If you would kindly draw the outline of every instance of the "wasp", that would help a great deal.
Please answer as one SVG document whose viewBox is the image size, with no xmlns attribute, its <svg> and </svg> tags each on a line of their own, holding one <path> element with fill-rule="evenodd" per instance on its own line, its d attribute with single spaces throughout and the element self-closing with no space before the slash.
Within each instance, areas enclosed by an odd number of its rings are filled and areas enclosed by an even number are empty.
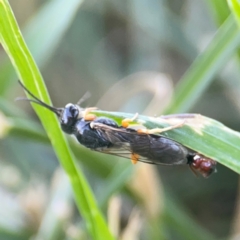
<svg viewBox="0 0 240 240">
<path fill-rule="evenodd" d="M 110 154 L 130 159 L 134 165 L 135 164 L 140 161 L 145 163 L 161 165 L 189 165 L 194 173 L 199 173 L 204 177 L 208 177 L 216 171 L 216 162 L 213 160 L 195 152 L 192 150 L 175 141 L 159 134 L 163 131 L 168 131 L 181 125 L 172 126 L 162 129 L 139 129 L 137 130 L 129 127 L 129 123 L 133 121 L 137 118 L 137 114 L 131 119 L 124 119 L 120 127 L 114 120 L 104 117 L 98 117 L 90 113 L 94 108 L 82 108 L 77 104 L 68 103 L 64 108 L 59 108 L 46 104 L 34 95 L 19 81 L 20 84 L 32 98 L 31 99 L 23 98 L 19 100 L 28 100 L 48 109 L 57 115 L 61 128 L 64 132 L 75 136 L 78 142 L 89 149 L 103 153 Z"/>
</svg>

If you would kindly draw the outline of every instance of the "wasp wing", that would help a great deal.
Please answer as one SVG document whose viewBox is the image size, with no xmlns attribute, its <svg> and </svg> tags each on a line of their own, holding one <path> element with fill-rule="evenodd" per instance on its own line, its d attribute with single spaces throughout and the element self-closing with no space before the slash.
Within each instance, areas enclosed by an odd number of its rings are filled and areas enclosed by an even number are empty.
<svg viewBox="0 0 240 240">
<path fill-rule="evenodd" d="M 107 140 L 113 144 L 110 147 L 101 149 L 96 149 L 96 151 L 102 152 L 126 158 L 131 159 L 132 154 L 136 154 L 139 156 L 138 160 L 144 162 L 154 164 L 172 165 L 176 165 L 187 164 L 188 162 L 187 158 L 188 154 L 188 150 L 182 145 L 172 140 L 165 137 L 159 135 L 149 134 L 142 134 L 133 129 L 120 127 L 115 127 L 107 125 L 102 123 L 96 122 L 92 122 L 91 127 L 97 131 L 98 131 L 99 135 Z"/>
</svg>

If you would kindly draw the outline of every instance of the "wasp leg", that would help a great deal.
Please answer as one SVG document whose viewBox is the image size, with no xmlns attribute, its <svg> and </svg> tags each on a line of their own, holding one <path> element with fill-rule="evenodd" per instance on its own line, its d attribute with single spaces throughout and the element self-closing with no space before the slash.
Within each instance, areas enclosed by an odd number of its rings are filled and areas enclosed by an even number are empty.
<svg viewBox="0 0 240 240">
<path fill-rule="evenodd" d="M 131 160 L 132 164 L 136 165 L 135 164 L 139 161 L 139 155 L 135 153 L 132 153 L 131 156 Z"/>
<path fill-rule="evenodd" d="M 196 177 L 199 177 L 196 171 L 192 165 L 190 163 L 189 166 L 191 170 Z"/>
<path fill-rule="evenodd" d="M 177 128 L 182 127 L 184 125 L 185 121 L 182 122 L 177 124 L 175 124 L 175 125 L 163 128 L 146 129 L 138 129 L 137 131 L 138 133 L 151 134 L 157 134 L 167 131 Z"/>
<path fill-rule="evenodd" d="M 138 118 L 138 113 L 137 113 L 131 118 L 126 118 L 122 120 L 121 125 L 122 127 L 126 128 L 130 125 L 128 124 L 134 121 Z"/>
<path fill-rule="evenodd" d="M 98 117 L 96 115 L 89 113 L 93 110 L 95 110 L 98 108 L 92 107 L 91 108 L 87 108 L 83 111 L 82 115 L 83 113 L 83 117 L 85 121 L 92 121 L 96 119 Z"/>
</svg>

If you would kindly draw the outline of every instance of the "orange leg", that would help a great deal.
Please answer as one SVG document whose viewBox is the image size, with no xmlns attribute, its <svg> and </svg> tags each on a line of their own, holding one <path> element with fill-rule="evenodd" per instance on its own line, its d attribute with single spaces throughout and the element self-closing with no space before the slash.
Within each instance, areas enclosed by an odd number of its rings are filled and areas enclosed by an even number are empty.
<svg viewBox="0 0 240 240">
<path fill-rule="evenodd" d="M 96 116 L 95 115 L 90 113 L 92 110 L 96 110 L 98 108 L 93 107 L 91 108 L 86 108 L 82 113 L 84 120 L 88 121 L 92 121 L 96 119 Z"/>
<path fill-rule="evenodd" d="M 121 125 L 122 127 L 126 128 L 130 125 L 128 124 L 136 120 L 138 116 L 138 113 L 137 113 L 131 118 L 127 118 L 122 120 Z"/>
<path fill-rule="evenodd" d="M 151 134 L 157 134 L 167 131 L 177 128 L 182 127 L 184 125 L 185 121 L 182 122 L 177 124 L 175 124 L 175 125 L 163 128 L 146 129 L 138 129 L 137 131 L 138 133 Z"/>
<path fill-rule="evenodd" d="M 134 163 L 134 165 L 138 162 L 139 158 L 139 155 L 135 153 L 132 153 L 131 156 L 131 161 L 133 165 Z"/>
<path fill-rule="evenodd" d="M 96 119 L 96 115 L 92 114 L 88 114 L 84 116 L 84 120 L 88 121 L 92 121 Z"/>
</svg>

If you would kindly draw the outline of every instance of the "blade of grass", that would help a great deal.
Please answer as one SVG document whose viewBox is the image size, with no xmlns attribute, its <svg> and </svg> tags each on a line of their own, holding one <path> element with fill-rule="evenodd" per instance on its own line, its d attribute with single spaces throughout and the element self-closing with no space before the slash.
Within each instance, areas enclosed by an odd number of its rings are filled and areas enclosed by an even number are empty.
<svg viewBox="0 0 240 240">
<path fill-rule="evenodd" d="M 98 208 L 93 195 L 83 175 L 76 165 L 74 159 L 74 157 L 70 150 L 63 134 L 59 126 L 56 116 L 42 108 L 35 106 L 33 106 L 47 132 L 56 153 L 59 159 L 71 182 L 74 193 L 74 195 L 78 208 L 86 222 L 86 225 L 93 239 L 114 239 L 109 231 L 102 215 Z M 50 100 L 40 73 L 23 39 L 9 4 L 7 0 L 2 0 L 0 3 L 0 40 L 14 67 L 19 77 L 24 83 L 26 87 L 43 101 L 49 104 L 51 104 Z"/>
<path fill-rule="evenodd" d="M 234 16 L 239 27 L 240 27 L 240 4 L 239 0 L 229 0 L 227 1 L 230 8 Z"/>
<path fill-rule="evenodd" d="M 173 113 L 182 112 L 186 112 L 199 98 L 209 85 L 213 79 L 216 75 L 226 63 L 229 59 L 236 51 L 239 45 L 240 41 L 240 32 L 239 32 L 232 16 L 230 16 L 220 28 L 211 42 L 205 50 L 194 62 L 185 74 L 181 79 L 175 90 L 175 94 L 171 104 L 165 112 L 166 114 Z"/>
<path fill-rule="evenodd" d="M 210 11 L 211 9 L 212 14 L 214 17 L 216 22 L 220 25 L 226 20 L 230 13 L 229 9 L 228 9 L 226 0 L 205 0 L 206 4 L 209 5 Z"/>
</svg>

